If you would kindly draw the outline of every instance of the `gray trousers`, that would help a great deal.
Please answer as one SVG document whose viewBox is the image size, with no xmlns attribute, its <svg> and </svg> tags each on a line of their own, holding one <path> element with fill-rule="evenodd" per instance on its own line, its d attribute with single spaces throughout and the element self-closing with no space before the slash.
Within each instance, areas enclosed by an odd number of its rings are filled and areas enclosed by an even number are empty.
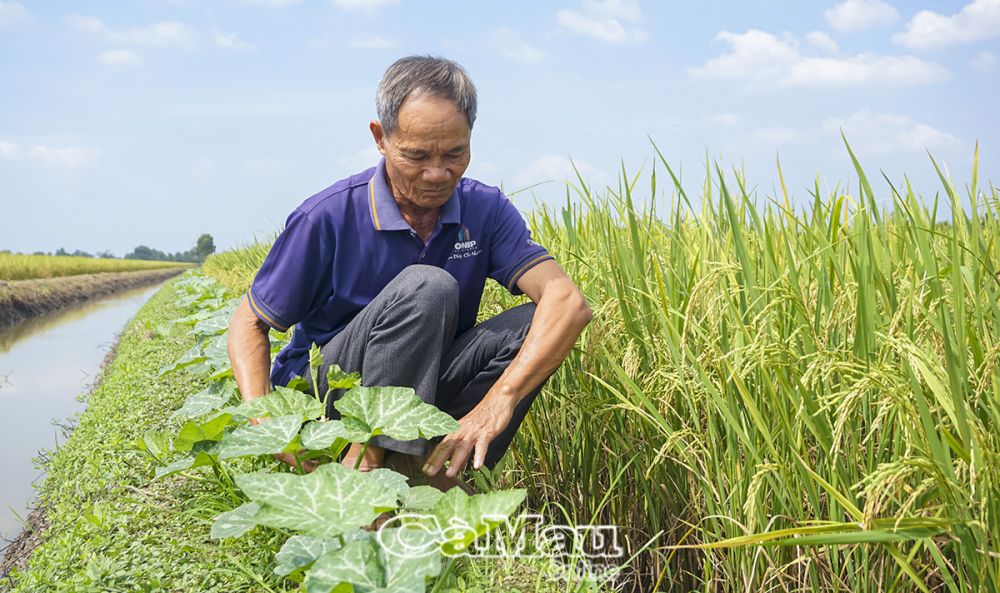
<svg viewBox="0 0 1000 593">
<path fill-rule="evenodd" d="M 326 368 L 337 363 L 345 372 L 360 372 L 364 386 L 410 386 L 422 400 L 459 419 L 473 409 L 484 397 L 519 351 L 532 321 L 535 305 L 527 303 L 503 312 L 455 337 L 460 302 L 457 280 L 441 268 L 425 265 L 410 265 L 402 271 L 329 342 L 321 347 L 323 362 L 319 374 L 319 393 L 327 393 Z M 544 380 L 516 406 L 510 424 L 489 446 L 485 463 L 491 470 L 507 450 L 517 430 L 542 387 Z M 379 436 L 372 439 L 372 444 L 396 452 L 424 455 L 431 453 L 427 439 L 401 441 Z M 339 418 L 333 402 L 344 393 L 335 389 L 328 402 L 327 417 Z"/>
</svg>

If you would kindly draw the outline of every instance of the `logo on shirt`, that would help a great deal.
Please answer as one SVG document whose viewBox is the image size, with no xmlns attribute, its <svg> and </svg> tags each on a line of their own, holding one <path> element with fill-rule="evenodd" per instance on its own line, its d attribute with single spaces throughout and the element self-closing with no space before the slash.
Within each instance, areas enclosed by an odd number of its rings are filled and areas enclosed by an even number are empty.
<svg viewBox="0 0 1000 593">
<path fill-rule="evenodd" d="M 453 247 L 453 252 L 449 260 L 463 259 L 473 257 L 478 255 L 482 252 L 478 247 L 477 241 L 472 238 L 469 229 L 463 224 L 458 232 L 457 239 Z"/>
</svg>

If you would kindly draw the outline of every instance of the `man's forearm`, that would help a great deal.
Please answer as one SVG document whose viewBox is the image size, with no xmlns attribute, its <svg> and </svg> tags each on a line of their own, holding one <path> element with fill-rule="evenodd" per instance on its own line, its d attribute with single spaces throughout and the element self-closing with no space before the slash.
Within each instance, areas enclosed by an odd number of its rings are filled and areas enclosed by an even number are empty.
<svg viewBox="0 0 1000 593">
<path fill-rule="evenodd" d="M 487 395 L 486 399 L 497 398 L 505 399 L 513 407 L 539 384 L 555 371 L 571 351 L 583 329 L 590 321 L 592 314 L 581 294 L 572 283 L 568 281 L 544 293 L 537 304 L 530 328 L 518 353 Z"/>
<path fill-rule="evenodd" d="M 229 326 L 228 350 L 235 380 L 244 400 L 248 400 L 265 395 L 271 391 L 270 378 L 270 345 L 268 337 L 269 328 L 255 316 L 244 297 L 231 319 Z"/>
</svg>

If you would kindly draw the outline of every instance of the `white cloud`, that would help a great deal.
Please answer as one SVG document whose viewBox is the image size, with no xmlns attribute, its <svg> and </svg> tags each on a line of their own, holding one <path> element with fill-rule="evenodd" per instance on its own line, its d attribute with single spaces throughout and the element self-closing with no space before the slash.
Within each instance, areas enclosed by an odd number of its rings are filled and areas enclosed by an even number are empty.
<svg viewBox="0 0 1000 593">
<path fill-rule="evenodd" d="M 197 33 L 191 26 L 175 21 L 164 21 L 143 27 L 134 27 L 119 29 L 111 29 L 96 17 L 73 13 L 66 16 L 67 24 L 78 30 L 99 35 L 115 43 L 158 46 L 180 46 L 185 47 L 194 45 L 197 38 Z"/>
<path fill-rule="evenodd" d="M 713 114 L 705 117 L 705 122 L 712 124 L 730 126 L 738 124 L 738 118 L 735 114 L 726 112 L 726 113 Z"/>
<path fill-rule="evenodd" d="M 998 59 L 996 55 L 990 51 L 984 50 L 978 53 L 972 60 L 972 64 L 975 69 L 981 72 L 990 72 L 994 70 L 998 63 Z"/>
<path fill-rule="evenodd" d="M 805 36 L 806 40 L 813 46 L 822 51 L 829 53 L 835 53 L 838 49 L 838 44 L 827 33 L 820 31 L 812 31 Z"/>
<path fill-rule="evenodd" d="M 864 85 L 873 86 L 897 86 L 934 83 L 948 78 L 950 72 L 942 66 L 911 56 L 897 56 L 867 53 L 841 58 L 803 54 L 797 38 L 787 33 L 780 36 L 751 28 L 745 33 L 719 32 L 717 39 L 730 45 L 730 51 L 707 61 L 702 67 L 688 69 L 692 77 L 717 80 L 744 81 L 750 88 L 810 87 L 823 88 Z"/>
<path fill-rule="evenodd" d="M 25 7 L 17 2 L 6 0 L 0 0 L 0 26 L 9 25 L 24 21 L 29 18 L 29 13 Z"/>
<path fill-rule="evenodd" d="M 534 160 L 524 169 L 513 177 L 512 183 L 506 188 L 510 191 L 518 191 L 540 183 L 568 180 L 575 184 L 579 183 L 573 167 L 574 163 L 581 176 L 592 186 L 603 187 L 607 185 L 609 178 L 607 174 L 584 161 L 569 158 L 559 155 L 542 155 Z"/>
<path fill-rule="evenodd" d="M 955 150 L 961 146 L 961 142 L 953 135 L 925 123 L 916 122 L 910 117 L 902 114 L 878 113 L 865 109 L 843 118 L 831 117 L 823 121 L 824 132 L 839 136 L 841 129 L 854 148 L 876 155 L 912 152 L 922 152 L 926 150 L 944 152 Z"/>
<path fill-rule="evenodd" d="M 99 54 L 98 61 L 103 64 L 119 66 L 123 66 L 138 65 L 143 63 L 143 58 L 139 55 L 129 50 L 121 49 L 104 51 Z"/>
<path fill-rule="evenodd" d="M 255 46 L 240 39 L 237 33 L 225 33 L 216 29 L 213 33 L 213 38 L 216 45 L 226 49 L 243 50 L 256 49 Z"/>
<path fill-rule="evenodd" d="M 399 0 L 332 0 L 334 5 L 343 10 L 356 12 L 373 13 L 384 7 L 397 4 Z"/>
<path fill-rule="evenodd" d="M 589 36 L 605 42 L 616 43 L 628 41 L 646 41 L 648 34 L 637 25 L 642 19 L 638 0 L 584 0 L 582 10 L 566 9 L 559 10 L 556 15 L 557 24 L 579 35 Z"/>
<path fill-rule="evenodd" d="M 92 163 L 98 155 L 97 151 L 93 149 L 76 147 L 55 147 L 38 144 L 28 145 L 20 144 L 0 139 L 0 159 L 19 161 L 36 161 L 48 165 L 64 168 L 78 168 Z"/>
<path fill-rule="evenodd" d="M 530 64 L 538 63 L 544 60 L 546 56 L 545 52 L 535 47 L 523 40 L 517 32 L 508 28 L 501 28 L 494 31 L 490 36 L 490 43 L 506 56 L 521 63 Z"/>
<path fill-rule="evenodd" d="M 787 144 L 801 141 L 803 137 L 796 129 L 788 127 L 766 127 L 755 130 L 754 136 L 757 141 L 770 145 Z"/>
<path fill-rule="evenodd" d="M 824 11 L 824 16 L 831 27 L 835 30 L 843 32 L 854 31 L 875 27 L 891 25 L 900 18 L 899 12 L 890 4 L 883 0 L 845 0 Z"/>
<path fill-rule="evenodd" d="M 363 49 L 390 49 L 396 46 L 396 42 L 392 39 L 380 35 L 360 32 L 352 36 L 350 43 L 352 47 Z"/>
<path fill-rule="evenodd" d="M 904 31 L 893 36 L 892 41 L 912 49 L 924 50 L 1000 37 L 1000 0 L 973 0 L 954 15 L 948 16 L 928 10 L 920 11 L 908 22 Z"/>
</svg>

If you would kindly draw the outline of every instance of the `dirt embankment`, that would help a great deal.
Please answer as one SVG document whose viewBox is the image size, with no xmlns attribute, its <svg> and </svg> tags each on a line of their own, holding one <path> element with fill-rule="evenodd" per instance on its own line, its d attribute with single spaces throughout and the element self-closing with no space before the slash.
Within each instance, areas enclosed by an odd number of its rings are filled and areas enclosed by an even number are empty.
<svg viewBox="0 0 1000 593">
<path fill-rule="evenodd" d="M 183 272 L 187 267 L 129 272 L 117 272 L 61 277 L 46 279 L 0 282 L 0 330 L 34 316 L 64 308 L 91 299 L 156 283 Z"/>
</svg>

